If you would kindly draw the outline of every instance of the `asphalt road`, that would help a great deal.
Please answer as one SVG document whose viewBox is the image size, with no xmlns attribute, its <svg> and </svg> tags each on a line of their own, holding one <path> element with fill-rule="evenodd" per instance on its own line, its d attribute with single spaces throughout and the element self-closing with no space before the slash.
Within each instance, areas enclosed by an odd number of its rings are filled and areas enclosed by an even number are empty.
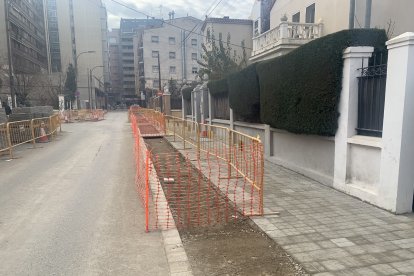
<svg viewBox="0 0 414 276">
<path fill-rule="evenodd" d="M 134 187 L 134 170 L 132 136 L 127 120 L 126 112 L 114 112 L 109 114 L 104 121 L 67 124 L 63 124 L 63 131 L 56 141 L 40 145 L 35 149 L 30 149 L 30 145 L 21 146 L 16 154 L 18 158 L 10 161 L 4 158 L 0 159 L 0 275 L 168 275 L 168 265 L 160 233 L 145 233 L 143 212 Z"/>
</svg>

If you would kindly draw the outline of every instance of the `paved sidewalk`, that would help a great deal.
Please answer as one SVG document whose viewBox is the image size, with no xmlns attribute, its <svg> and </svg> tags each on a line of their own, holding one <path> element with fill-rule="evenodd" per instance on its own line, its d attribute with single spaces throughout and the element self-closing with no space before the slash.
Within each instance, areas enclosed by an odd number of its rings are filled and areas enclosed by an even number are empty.
<svg viewBox="0 0 414 276">
<path fill-rule="evenodd" d="M 265 216 L 251 218 L 257 225 L 280 245 L 304 267 L 310 274 L 324 275 L 414 275 L 414 215 L 395 215 L 365 203 L 357 199 L 325 186 L 304 176 L 266 161 L 265 166 L 265 177 L 264 206 Z M 179 150 L 196 160 L 195 149 Z M 171 144 L 177 148 L 182 148 L 182 142 L 174 142 L 169 138 Z M 273 214 L 277 211 L 278 215 Z"/>
<path fill-rule="evenodd" d="M 286 250 L 312 274 L 325 275 L 414 275 L 414 215 L 395 215 L 362 202 L 357 199 L 325 186 L 304 176 L 266 161 L 265 170 L 265 188 L 264 199 L 265 213 L 280 211 L 278 216 L 268 216 L 252 219 L 256 224 Z"/>
</svg>

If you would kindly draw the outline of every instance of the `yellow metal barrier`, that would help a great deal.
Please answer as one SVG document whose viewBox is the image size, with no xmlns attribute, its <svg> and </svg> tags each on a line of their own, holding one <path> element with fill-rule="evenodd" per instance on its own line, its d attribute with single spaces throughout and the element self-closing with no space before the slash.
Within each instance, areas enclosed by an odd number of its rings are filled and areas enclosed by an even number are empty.
<svg viewBox="0 0 414 276">
<path fill-rule="evenodd" d="M 26 120 L 11 122 L 4 124 L 0 124 L 0 154 L 7 152 L 12 159 L 13 157 L 13 148 L 26 143 L 32 143 L 34 148 L 36 143 L 41 139 L 51 140 L 57 135 L 57 131 L 61 128 L 60 119 L 58 114 L 48 117 L 32 119 L 33 120 Z"/>
<path fill-rule="evenodd" d="M 199 157 L 201 152 L 213 155 L 227 163 L 227 178 L 241 177 L 245 178 L 260 195 L 260 199 L 263 203 L 263 189 L 264 159 L 263 146 L 259 138 L 252 137 L 236 131 L 223 127 L 200 123 L 170 116 L 165 116 L 166 126 L 166 133 L 173 136 L 175 142 L 177 137 L 182 140 L 184 149 L 186 148 L 186 144 L 190 144 L 196 148 Z M 262 209 L 259 213 L 263 213 Z"/>
</svg>

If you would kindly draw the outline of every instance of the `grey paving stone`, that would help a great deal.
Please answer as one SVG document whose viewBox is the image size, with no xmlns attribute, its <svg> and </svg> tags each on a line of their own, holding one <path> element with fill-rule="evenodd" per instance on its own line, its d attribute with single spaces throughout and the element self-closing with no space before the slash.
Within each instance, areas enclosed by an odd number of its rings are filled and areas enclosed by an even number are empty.
<svg viewBox="0 0 414 276">
<path fill-rule="evenodd" d="M 382 275 L 393 275 L 398 274 L 398 271 L 388 264 L 379 264 L 369 267 L 373 270 L 377 272 Z"/>
<path fill-rule="evenodd" d="M 279 215 L 270 217 L 256 217 L 252 220 L 281 246 L 289 251 L 295 259 L 303 263 L 309 272 L 319 275 L 378 275 L 382 274 L 389 275 L 393 273 L 412 274 L 414 247 L 414 215 L 395 215 L 325 186 L 294 172 L 266 161 L 265 165 L 264 186 L 264 208 L 265 212 L 279 211 Z M 195 152 L 193 148 L 185 152 Z M 177 143 L 178 147 L 182 146 L 181 142 Z M 189 156 L 196 158 L 195 153 Z"/>
<path fill-rule="evenodd" d="M 345 266 L 340 262 L 336 260 L 326 260 L 321 262 L 323 266 L 324 266 L 330 271 L 336 271 L 340 270 L 345 269 Z"/>
</svg>

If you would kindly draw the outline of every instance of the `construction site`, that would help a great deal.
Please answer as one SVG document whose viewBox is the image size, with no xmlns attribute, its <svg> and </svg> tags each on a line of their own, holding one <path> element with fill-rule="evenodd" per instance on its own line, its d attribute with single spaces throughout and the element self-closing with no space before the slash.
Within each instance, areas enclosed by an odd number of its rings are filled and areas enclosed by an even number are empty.
<svg viewBox="0 0 414 276">
<path fill-rule="evenodd" d="M 177 228 L 194 275 L 300 275 L 304 272 L 279 246 L 253 223 L 250 218 L 264 215 L 263 202 L 263 175 L 264 171 L 263 148 L 260 140 L 225 128 L 192 122 L 164 115 L 156 111 L 137 107 L 130 109 L 129 115 L 134 139 L 136 170 L 135 185 L 145 211 L 146 231 L 164 231 Z"/>
</svg>

